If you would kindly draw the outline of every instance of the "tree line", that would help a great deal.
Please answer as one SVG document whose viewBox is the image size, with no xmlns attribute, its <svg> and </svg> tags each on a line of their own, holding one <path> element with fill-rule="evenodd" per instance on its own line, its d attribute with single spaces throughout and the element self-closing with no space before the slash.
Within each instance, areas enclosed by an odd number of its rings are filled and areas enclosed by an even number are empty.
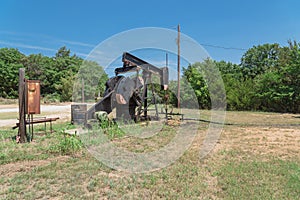
<svg viewBox="0 0 300 200">
<path fill-rule="evenodd" d="M 0 48 L 0 97 L 7 98 L 18 98 L 18 73 L 19 68 L 25 68 L 27 79 L 36 80 L 41 80 L 41 95 L 46 102 L 63 102 L 72 100 L 74 82 L 79 79 L 84 79 L 87 81 L 97 78 L 99 82 L 99 86 L 96 91 L 92 91 L 90 87 L 85 87 L 85 95 L 89 96 L 103 93 L 105 85 L 104 84 L 108 78 L 102 67 L 95 62 L 91 61 L 85 61 L 75 54 L 71 55 L 71 51 L 65 47 L 62 47 L 56 52 L 55 56 L 51 57 L 45 56 L 41 54 L 32 54 L 27 56 L 23 54 L 18 50 L 13 48 Z M 77 75 L 79 70 L 85 70 L 96 69 L 100 71 L 101 76 L 96 77 L 100 72 L 96 73 L 88 71 Z M 87 66 L 96 66 L 94 67 L 79 68 L 84 64 Z"/>
<path fill-rule="evenodd" d="M 220 61 L 219 62 L 208 59 L 200 63 L 194 63 L 183 70 L 182 84 L 184 87 L 187 80 L 195 92 L 200 108 L 210 109 L 211 105 L 211 99 L 213 94 L 209 94 L 208 86 L 203 76 L 203 69 L 208 68 L 213 65 L 220 71 L 224 84 L 226 92 L 226 96 L 227 110 L 253 110 L 260 111 L 281 112 L 300 113 L 300 43 L 288 40 L 286 47 L 278 44 L 266 44 L 254 46 L 246 51 L 242 57 L 240 64 L 235 64 L 230 62 Z M 180 97 L 182 102 L 189 101 L 191 96 L 186 94 Z M 176 104 L 176 99 L 174 98 L 173 103 Z M 219 98 L 224 98 L 219 95 Z"/>
<path fill-rule="evenodd" d="M 278 44 L 266 44 L 254 46 L 246 51 L 243 55 L 239 64 L 223 61 L 215 61 L 208 58 L 202 62 L 194 63 L 184 68 L 181 81 L 182 91 L 180 98 L 183 107 L 190 107 L 197 104 L 203 109 L 211 109 L 211 99 L 215 96 L 218 98 L 226 98 L 227 110 L 247 110 L 300 113 L 300 44 L 295 41 L 288 41 L 286 46 L 281 46 Z M 7 98 L 18 98 L 18 69 L 22 67 L 26 69 L 26 75 L 32 79 L 36 79 L 41 80 L 41 92 L 43 99 L 51 101 L 71 101 L 73 92 L 74 83 L 80 83 L 81 78 L 85 81 L 98 81 L 98 86 L 96 91 L 92 88 L 85 88 L 85 95 L 90 96 L 102 96 L 105 89 L 105 83 L 108 78 L 102 67 L 95 62 L 91 61 L 85 61 L 81 58 L 75 55 L 71 55 L 71 51 L 65 47 L 61 47 L 53 57 L 45 56 L 41 54 L 32 54 L 27 56 L 23 54 L 16 49 L 10 48 L 0 48 L 0 97 Z M 208 79 L 205 75 L 205 69 L 218 69 L 221 75 L 224 85 L 226 93 L 226 97 L 218 94 L 217 82 L 212 81 L 209 88 L 207 83 Z M 178 102 L 175 93 L 169 93 L 170 98 L 169 102 L 175 106 Z M 173 80 L 170 83 L 170 90 L 177 91 L 177 82 Z M 83 64 L 93 67 L 79 68 Z M 85 70 L 78 74 L 78 70 Z"/>
</svg>

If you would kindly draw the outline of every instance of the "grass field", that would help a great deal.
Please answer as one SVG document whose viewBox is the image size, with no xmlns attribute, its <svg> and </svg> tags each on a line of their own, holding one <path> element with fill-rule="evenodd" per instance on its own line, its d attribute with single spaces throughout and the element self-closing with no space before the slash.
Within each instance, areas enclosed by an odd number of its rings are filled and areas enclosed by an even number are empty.
<svg viewBox="0 0 300 200">
<path fill-rule="evenodd" d="M 65 135 L 63 130 L 74 128 L 71 124 L 63 123 L 54 123 L 55 134 L 45 133 L 42 126 L 36 126 L 36 132 L 33 143 L 17 144 L 10 138 L 16 134 L 15 130 L 5 129 L 0 131 L 0 199 L 300 199 L 300 115 L 252 112 L 227 112 L 226 124 L 224 127 L 220 138 L 213 151 L 203 159 L 199 160 L 199 153 L 208 123 L 201 122 L 196 136 L 190 148 L 173 164 L 165 168 L 153 172 L 132 174 L 111 169 L 95 159 L 83 146 L 78 137 Z M 155 147 L 159 147 L 175 135 L 172 130 L 177 127 L 172 126 L 163 133 L 147 139 L 133 139 L 127 136 L 113 137 L 112 142 L 121 147 L 137 152 L 152 151 Z M 209 111 L 201 111 L 201 116 L 205 119 L 209 119 Z"/>
</svg>

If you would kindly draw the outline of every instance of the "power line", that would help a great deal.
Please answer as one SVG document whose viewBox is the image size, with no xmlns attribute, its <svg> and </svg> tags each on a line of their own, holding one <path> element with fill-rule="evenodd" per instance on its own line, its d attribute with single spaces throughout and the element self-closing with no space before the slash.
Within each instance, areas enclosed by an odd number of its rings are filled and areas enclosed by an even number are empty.
<svg viewBox="0 0 300 200">
<path fill-rule="evenodd" d="M 203 46 L 205 46 L 209 47 L 222 49 L 229 50 L 234 50 L 245 51 L 249 49 L 234 47 L 228 47 L 216 45 L 209 44 L 199 43 Z"/>
<path fill-rule="evenodd" d="M 237 47 L 229 47 L 218 45 L 209 44 L 205 43 L 200 43 L 200 45 L 209 47 L 213 48 L 217 48 L 227 50 L 235 50 L 242 51 L 246 51 L 249 49 Z M 188 42 L 193 42 L 184 38 L 182 38 L 183 41 Z"/>
</svg>

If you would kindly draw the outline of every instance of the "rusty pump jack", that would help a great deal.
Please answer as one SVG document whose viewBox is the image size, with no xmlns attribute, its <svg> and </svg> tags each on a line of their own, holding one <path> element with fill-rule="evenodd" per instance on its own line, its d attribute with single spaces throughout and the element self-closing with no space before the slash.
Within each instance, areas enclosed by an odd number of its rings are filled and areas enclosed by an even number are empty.
<svg viewBox="0 0 300 200">
<path fill-rule="evenodd" d="M 108 114 L 111 113 L 114 108 L 116 108 L 116 119 L 125 121 L 129 120 L 133 120 L 136 122 L 146 120 L 159 120 L 158 116 L 157 101 L 154 93 L 154 89 L 152 80 L 152 76 L 158 76 L 160 79 L 161 90 L 167 90 L 169 80 L 168 67 L 159 68 L 127 52 L 124 52 L 122 57 L 123 67 L 117 68 L 115 70 L 115 76 L 109 79 L 106 83 L 106 89 L 104 95 L 104 97 L 88 110 L 86 116 L 86 120 L 94 119 L 96 118 L 95 113 L 99 111 L 104 111 Z M 149 116 L 148 112 L 150 104 L 154 104 L 155 108 L 155 116 Z M 127 72 L 136 72 L 136 77 L 126 77 L 119 74 L 129 73 Z M 152 85 L 151 89 L 152 97 L 148 97 L 148 85 Z M 140 74 L 141 70 L 143 74 Z"/>
</svg>

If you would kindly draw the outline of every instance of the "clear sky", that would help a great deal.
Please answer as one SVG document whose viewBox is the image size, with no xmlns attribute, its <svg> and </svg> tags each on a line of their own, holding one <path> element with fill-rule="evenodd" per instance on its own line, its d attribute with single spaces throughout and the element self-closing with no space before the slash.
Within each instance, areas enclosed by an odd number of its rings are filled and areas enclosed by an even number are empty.
<svg viewBox="0 0 300 200">
<path fill-rule="evenodd" d="M 52 57 L 57 49 L 65 45 L 74 53 L 84 58 L 97 44 L 115 34 L 130 29 L 142 27 L 162 27 L 176 30 L 177 23 L 181 25 L 181 31 L 191 37 L 204 46 L 213 59 L 229 61 L 238 63 L 245 50 L 255 45 L 267 43 L 278 43 L 286 46 L 288 38 L 300 42 L 300 0 L 218 0 L 177 0 L 168 0 L 136 1 L 124 0 L 120 1 L 110 0 L 86 0 L 82 1 L 70 0 L 53 0 L 49 1 L 33 0 L 20 1 L 12 0 L 3 0 L 0 4 L 0 47 L 12 47 L 17 48 L 26 55 L 33 53 L 41 53 Z"/>
</svg>

